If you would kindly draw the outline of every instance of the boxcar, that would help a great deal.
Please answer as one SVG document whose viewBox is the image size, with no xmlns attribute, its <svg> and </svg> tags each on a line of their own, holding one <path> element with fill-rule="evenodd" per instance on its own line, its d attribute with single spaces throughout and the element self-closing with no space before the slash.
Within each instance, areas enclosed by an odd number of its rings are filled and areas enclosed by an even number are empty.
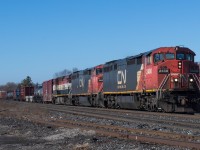
<svg viewBox="0 0 200 150">
<path fill-rule="evenodd" d="M 42 87 L 43 85 L 43 103 L 52 103 L 53 101 L 53 79 L 43 82 Z"/>
<path fill-rule="evenodd" d="M 22 86 L 21 89 L 20 93 L 21 97 L 20 99 L 23 101 L 33 102 L 34 92 L 34 87 L 32 86 Z"/>
</svg>

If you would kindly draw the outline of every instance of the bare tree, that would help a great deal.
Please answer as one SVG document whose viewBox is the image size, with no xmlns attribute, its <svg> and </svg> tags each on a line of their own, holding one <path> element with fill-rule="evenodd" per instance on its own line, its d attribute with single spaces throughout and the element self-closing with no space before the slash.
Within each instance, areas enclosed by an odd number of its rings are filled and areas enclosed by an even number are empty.
<svg viewBox="0 0 200 150">
<path fill-rule="evenodd" d="M 74 72 L 74 69 L 73 67 L 73 70 L 65 69 L 59 72 L 56 72 L 53 77 L 56 78 L 69 75 L 73 72 Z M 78 70 L 76 67 L 75 69 Z"/>
<path fill-rule="evenodd" d="M 7 84 L 3 85 L 0 86 L 0 90 L 3 91 L 13 91 L 17 88 L 18 84 L 13 82 L 8 82 Z"/>
</svg>

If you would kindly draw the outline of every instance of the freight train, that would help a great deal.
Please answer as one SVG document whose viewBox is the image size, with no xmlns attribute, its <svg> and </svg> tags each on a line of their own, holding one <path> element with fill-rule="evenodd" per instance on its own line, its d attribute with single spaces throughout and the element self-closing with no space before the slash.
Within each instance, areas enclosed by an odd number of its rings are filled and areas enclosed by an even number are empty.
<svg viewBox="0 0 200 150">
<path fill-rule="evenodd" d="M 4 99 L 20 101 L 32 102 L 36 102 L 39 103 L 43 102 L 43 98 L 42 85 L 31 85 L 27 86 L 20 86 L 13 91 L 12 90 L 10 91 L 2 91 L 4 92 L 0 91 L 0 98 L 0 99 Z M 4 93 L 4 95 L 1 94 L 2 93 Z"/>
<path fill-rule="evenodd" d="M 189 113 L 196 111 L 200 111 L 200 88 L 199 69 L 199 65 L 194 62 L 195 54 L 190 48 L 175 46 L 177 47 L 162 47 L 133 56 L 122 59 L 115 60 L 87 69 L 74 72 L 71 74 L 66 76 L 60 77 L 43 82 L 43 102 L 46 103 L 64 104 L 71 105 L 76 105 L 111 108 L 136 109 L 151 111 L 176 112 Z"/>
</svg>

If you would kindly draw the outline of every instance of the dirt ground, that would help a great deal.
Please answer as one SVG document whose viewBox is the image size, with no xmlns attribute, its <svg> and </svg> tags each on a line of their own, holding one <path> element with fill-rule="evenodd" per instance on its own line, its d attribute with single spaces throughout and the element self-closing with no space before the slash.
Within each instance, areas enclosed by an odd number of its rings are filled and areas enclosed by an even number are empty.
<svg viewBox="0 0 200 150">
<path fill-rule="evenodd" d="M 78 128 L 74 128 L 70 129 L 61 127 L 59 128 L 42 124 L 35 123 L 33 120 L 36 119 L 47 120 L 51 118 L 50 113 L 38 107 L 34 104 L 22 102 L 22 103 L 5 100 L 1 100 L 0 103 L 0 150 L 40 150 L 44 149 L 53 150 L 63 149 L 68 150 L 118 150 L 122 149 L 127 150 L 131 149 L 134 150 L 141 150 L 146 149 L 150 150 L 165 149 L 182 149 L 177 147 L 171 147 L 163 145 L 154 145 L 146 143 L 140 143 L 135 141 L 125 140 L 98 135 L 92 130 L 83 131 Z"/>
</svg>

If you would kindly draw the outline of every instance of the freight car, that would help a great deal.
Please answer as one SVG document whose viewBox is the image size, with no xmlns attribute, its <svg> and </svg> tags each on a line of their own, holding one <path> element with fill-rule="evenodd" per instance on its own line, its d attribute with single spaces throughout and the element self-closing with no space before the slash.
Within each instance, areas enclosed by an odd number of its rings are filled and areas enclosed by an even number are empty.
<svg viewBox="0 0 200 150">
<path fill-rule="evenodd" d="M 7 92 L 5 91 L 0 91 L 0 99 L 6 99 L 7 95 Z"/>
<path fill-rule="evenodd" d="M 34 92 L 34 86 L 21 86 L 21 87 L 16 89 L 16 90 L 13 91 L 13 99 L 18 101 L 22 101 L 33 102 Z"/>
<path fill-rule="evenodd" d="M 13 99 L 17 101 L 20 101 L 21 97 L 21 94 L 20 89 L 15 89 L 13 92 Z"/>
<path fill-rule="evenodd" d="M 52 103 L 53 101 L 53 79 L 43 82 L 42 86 L 43 88 L 43 103 Z"/>
<path fill-rule="evenodd" d="M 50 80 L 52 84 L 49 85 L 49 91 L 45 92 L 52 96 L 48 100 L 54 103 L 64 103 L 74 105 L 78 105 L 113 108 L 134 109 L 139 109 L 151 111 L 178 112 L 183 112 L 190 113 L 194 111 L 199 111 L 197 106 L 199 105 L 200 101 L 199 97 L 200 93 L 199 67 L 197 63 L 194 62 L 195 53 L 188 48 L 175 46 L 177 47 L 162 47 L 134 56 L 128 57 L 123 59 L 115 60 L 106 63 L 95 67 L 75 72 L 66 77 L 62 77 L 62 83 L 60 78 Z M 65 84 L 71 84 L 65 88 L 58 88 L 60 87 L 64 87 Z M 62 91 L 64 90 L 68 90 L 64 93 Z M 67 77 L 67 80 L 63 79 Z M 45 97 L 43 101 L 46 101 Z"/>
<path fill-rule="evenodd" d="M 9 99 L 7 100 L 11 99 L 12 101 L 14 94 L 14 92 L 12 91 L 7 91 L 6 99 Z"/>
<path fill-rule="evenodd" d="M 43 91 L 42 85 L 37 84 L 37 85 L 34 86 L 34 94 L 33 101 L 37 103 L 43 102 L 42 101 L 43 92 L 42 89 Z"/>
<path fill-rule="evenodd" d="M 32 86 L 22 86 L 21 89 L 21 94 L 20 92 L 21 96 L 21 100 L 24 101 L 33 102 L 34 92 L 34 87 Z"/>
</svg>

